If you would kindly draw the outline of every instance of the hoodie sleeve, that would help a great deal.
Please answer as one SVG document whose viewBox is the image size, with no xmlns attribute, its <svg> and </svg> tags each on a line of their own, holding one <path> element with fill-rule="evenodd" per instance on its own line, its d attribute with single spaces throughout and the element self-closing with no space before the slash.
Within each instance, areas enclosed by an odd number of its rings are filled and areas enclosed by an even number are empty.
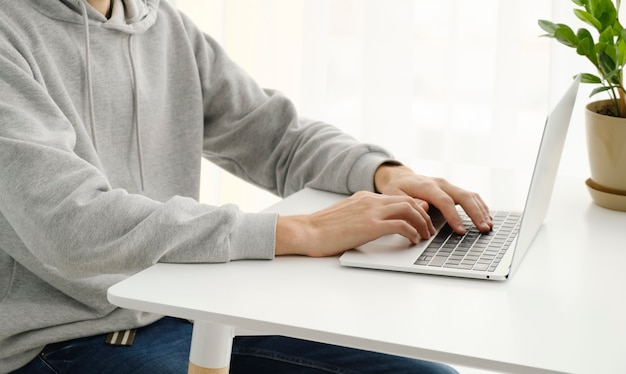
<svg viewBox="0 0 626 374">
<path fill-rule="evenodd" d="M 201 204 L 190 198 L 176 197 L 164 202 L 158 202 L 143 196 L 111 187 L 97 162 L 97 158 L 77 153 L 77 131 L 66 114 L 61 111 L 25 59 L 17 53 L 0 51 L 0 167 L 0 233 L 0 247 L 32 272 L 71 293 L 76 284 L 66 280 L 73 279 L 88 280 L 102 274 L 131 274 L 158 262 L 222 262 L 244 258 L 259 258 L 268 259 L 273 258 L 275 215 L 244 214 L 234 206 L 213 207 Z"/>
<path fill-rule="evenodd" d="M 359 143 L 353 138 L 328 124 L 299 117 L 292 103 L 277 91 L 260 88 L 246 73 L 230 60 L 220 46 L 208 36 L 200 33 L 187 21 L 197 58 L 204 89 L 203 93 L 205 106 L 205 132 L 204 147 L 205 157 L 223 168 L 248 181 L 281 196 L 286 196 L 303 188 L 308 187 L 348 194 L 361 190 L 374 191 L 373 176 L 377 167 L 384 162 L 391 161 L 392 157 L 387 151 L 377 146 Z"/>
</svg>

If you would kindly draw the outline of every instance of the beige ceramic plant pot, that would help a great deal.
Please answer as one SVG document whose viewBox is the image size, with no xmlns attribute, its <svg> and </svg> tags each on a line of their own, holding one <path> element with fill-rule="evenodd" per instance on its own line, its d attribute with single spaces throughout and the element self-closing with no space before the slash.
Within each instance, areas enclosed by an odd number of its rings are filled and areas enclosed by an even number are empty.
<svg viewBox="0 0 626 374">
<path fill-rule="evenodd" d="M 626 211 L 626 118 L 621 118 L 600 114 L 601 108 L 609 104 L 609 100 L 591 102 L 586 108 L 586 126 L 587 140 L 591 177 L 586 183 L 593 200 L 597 205 L 614 210 Z"/>
</svg>

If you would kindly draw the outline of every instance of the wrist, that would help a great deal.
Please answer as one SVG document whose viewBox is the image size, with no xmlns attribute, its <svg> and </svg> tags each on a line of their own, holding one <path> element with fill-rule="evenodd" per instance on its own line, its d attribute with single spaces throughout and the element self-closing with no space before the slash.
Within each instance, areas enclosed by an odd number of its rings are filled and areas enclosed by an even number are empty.
<svg viewBox="0 0 626 374">
<path fill-rule="evenodd" d="M 380 193 L 383 191 L 385 186 L 392 180 L 395 169 L 405 167 L 401 164 L 393 161 L 389 162 L 386 162 L 380 165 L 375 172 L 374 177 L 374 184 L 375 192 Z"/>
<path fill-rule="evenodd" d="M 276 256 L 292 254 L 305 255 L 307 230 L 306 217 L 304 216 L 278 216 L 276 227 L 276 235 L 275 254 Z"/>
</svg>

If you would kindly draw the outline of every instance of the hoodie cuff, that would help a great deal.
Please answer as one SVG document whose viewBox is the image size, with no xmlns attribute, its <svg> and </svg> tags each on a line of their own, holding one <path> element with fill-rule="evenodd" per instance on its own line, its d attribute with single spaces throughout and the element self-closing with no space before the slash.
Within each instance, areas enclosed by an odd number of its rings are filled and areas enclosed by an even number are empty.
<svg viewBox="0 0 626 374">
<path fill-rule="evenodd" d="M 400 162 L 389 158 L 389 155 L 382 153 L 367 153 L 358 159 L 353 166 L 348 176 L 348 188 L 351 193 L 354 193 L 363 190 L 373 192 L 375 191 L 374 176 L 377 169 L 383 164 L 402 165 Z"/>
<path fill-rule="evenodd" d="M 255 259 L 273 259 L 275 251 L 275 235 L 277 218 L 277 214 L 263 213 L 247 213 L 242 216 L 237 227 L 241 228 L 233 231 L 230 236 L 230 260 Z"/>
</svg>

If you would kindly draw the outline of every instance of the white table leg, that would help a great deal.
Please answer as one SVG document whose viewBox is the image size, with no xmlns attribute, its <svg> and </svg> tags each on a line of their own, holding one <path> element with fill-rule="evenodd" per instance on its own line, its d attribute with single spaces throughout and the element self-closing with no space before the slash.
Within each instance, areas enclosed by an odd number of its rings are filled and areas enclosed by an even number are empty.
<svg viewBox="0 0 626 374">
<path fill-rule="evenodd" d="M 188 374 L 228 374 L 232 348 L 232 343 L 234 335 L 234 327 L 222 325 L 207 322 L 195 321 L 193 330 L 190 353 L 190 358 Z"/>
</svg>

